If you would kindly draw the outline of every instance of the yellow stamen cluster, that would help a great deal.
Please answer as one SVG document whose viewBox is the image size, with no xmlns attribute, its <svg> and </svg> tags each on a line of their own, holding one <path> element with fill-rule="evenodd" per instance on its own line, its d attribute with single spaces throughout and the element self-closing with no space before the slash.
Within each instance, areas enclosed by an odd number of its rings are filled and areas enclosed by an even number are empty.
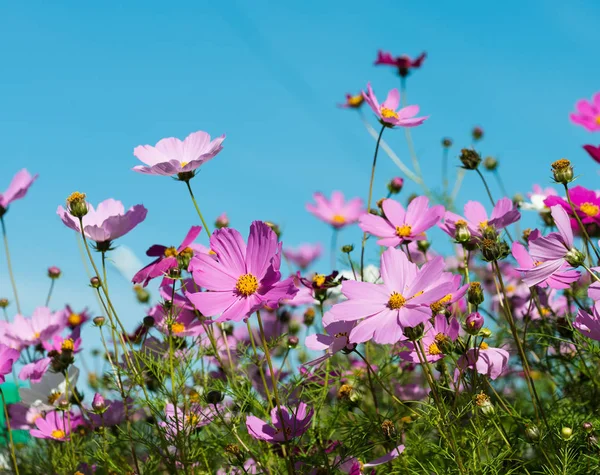
<svg viewBox="0 0 600 475">
<path fill-rule="evenodd" d="M 486 350 L 490 347 L 489 346 L 486 342 L 482 342 L 480 345 L 480 349 L 482 350 Z"/>
<path fill-rule="evenodd" d="M 428 354 L 434 356 L 436 356 L 442 354 L 442 352 L 436 343 L 435 342 L 431 344 L 430 344 L 428 348 L 427 349 Z"/>
<path fill-rule="evenodd" d="M 71 313 L 68 318 L 68 321 L 69 325 L 73 326 L 77 326 L 81 324 L 82 320 L 82 316 L 76 313 Z"/>
<path fill-rule="evenodd" d="M 182 168 L 186 166 L 189 162 L 183 161 L 185 162 L 181 162 L 181 166 Z"/>
<path fill-rule="evenodd" d="M 346 219 L 344 216 L 337 214 L 331 218 L 332 223 L 335 225 L 342 225 L 346 223 Z"/>
<path fill-rule="evenodd" d="M 337 395 L 339 400 L 340 399 L 349 399 L 350 396 L 353 390 L 352 386 L 348 384 L 343 384 L 339 389 Z"/>
<path fill-rule="evenodd" d="M 390 297 L 388 303 L 388 307 L 393 310 L 402 308 L 405 304 L 406 300 L 402 294 L 395 292 L 393 292 Z"/>
<path fill-rule="evenodd" d="M 348 332 L 339 332 L 335 334 L 334 337 L 337 338 L 347 337 L 348 336 Z"/>
<path fill-rule="evenodd" d="M 34 339 L 36 339 L 40 338 L 41 335 L 40 332 L 35 332 L 34 335 Z"/>
<path fill-rule="evenodd" d="M 73 351 L 74 349 L 74 341 L 70 338 L 64 340 L 61 346 L 61 349 L 64 351 Z"/>
<path fill-rule="evenodd" d="M 437 333 L 435 337 L 435 342 L 441 344 L 447 343 L 449 341 L 449 337 L 445 334 L 441 333 Z"/>
<path fill-rule="evenodd" d="M 600 212 L 600 208 L 596 205 L 592 203 L 587 202 L 580 204 L 580 210 L 585 214 L 590 217 L 596 217 Z"/>
<path fill-rule="evenodd" d="M 410 236 L 412 229 L 413 228 L 409 225 L 405 224 L 401 226 L 396 226 L 396 235 L 399 237 L 406 237 Z"/>
<path fill-rule="evenodd" d="M 316 274 L 312 279 L 313 283 L 318 287 L 322 287 L 324 284 L 326 280 L 326 276 L 322 274 Z"/>
<path fill-rule="evenodd" d="M 258 280 L 254 275 L 250 274 L 245 274 L 240 276 L 236 284 L 236 290 L 242 295 L 246 297 L 254 294 L 258 290 L 259 286 Z"/>
<path fill-rule="evenodd" d="M 568 159 L 562 158 L 552 163 L 551 165 L 553 170 L 564 170 L 570 167 L 571 165 L 570 161 Z"/>
<path fill-rule="evenodd" d="M 66 200 L 69 205 L 75 202 L 77 202 L 85 200 L 86 196 L 86 194 L 85 193 L 81 193 L 76 191 L 71 194 Z"/>
<path fill-rule="evenodd" d="M 443 312 L 446 306 L 452 299 L 452 296 L 450 293 L 441 299 L 429 305 L 432 312 L 434 315 Z"/>
<path fill-rule="evenodd" d="M 479 228 L 482 229 L 483 229 L 488 226 L 488 222 L 486 219 L 485 221 L 481 221 L 479 224 Z"/>
<path fill-rule="evenodd" d="M 475 404 L 480 407 L 486 406 L 490 403 L 490 399 L 485 393 L 481 392 L 476 396 L 475 397 Z"/>
<path fill-rule="evenodd" d="M 398 114 L 393 110 L 382 106 L 380 110 L 382 118 L 391 118 L 398 119 Z"/>
<path fill-rule="evenodd" d="M 171 333 L 176 334 L 185 331 L 185 325 L 181 323 L 177 322 L 176 322 L 170 325 L 170 327 Z"/>
<path fill-rule="evenodd" d="M 600 115 L 596 117 L 595 121 L 597 125 L 600 125 Z"/>
<path fill-rule="evenodd" d="M 177 249 L 174 247 L 168 247 L 164 252 L 164 256 L 167 257 L 177 257 L 178 253 Z"/>
<path fill-rule="evenodd" d="M 465 220 L 459 219 L 461 220 L 456 221 L 455 226 L 467 226 L 467 222 Z"/>
<path fill-rule="evenodd" d="M 51 431 L 51 436 L 56 439 L 63 439 L 66 437 L 66 433 L 62 430 L 58 429 Z"/>
<path fill-rule="evenodd" d="M 62 395 L 62 393 L 57 391 L 56 391 L 54 392 L 53 392 L 48 396 L 47 401 L 49 405 L 53 405 Z"/>
<path fill-rule="evenodd" d="M 359 107 L 364 102 L 364 98 L 361 93 L 360 95 L 352 96 L 347 98 L 347 104 L 352 107 Z"/>
</svg>

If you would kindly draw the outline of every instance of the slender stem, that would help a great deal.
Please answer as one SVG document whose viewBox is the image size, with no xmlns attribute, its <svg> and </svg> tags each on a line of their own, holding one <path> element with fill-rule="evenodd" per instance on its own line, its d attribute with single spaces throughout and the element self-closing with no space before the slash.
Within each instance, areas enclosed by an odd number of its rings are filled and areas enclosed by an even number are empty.
<svg viewBox="0 0 600 475">
<path fill-rule="evenodd" d="M 443 147 L 442 168 L 442 174 L 443 192 L 444 196 L 447 196 L 448 192 L 448 160 L 449 150 L 447 147 Z"/>
<path fill-rule="evenodd" d="M 192 200 L 198 215 L 209 238 L 210 238 L 211 234 L 211 233 L 207 224 L 201 212 L 193 193 L 189 180 L 186 180 L 185 182 L 189 191 Z"/>
<path fill-rule="evenodd" d="M 7 236 L 5 223 L 3 217 L 0 217 L 0 221 L 2 229 L 4 245 L 5 249 L 7 266 L 8 270 L 9 276 L 13 290 L 16 305 L 18 314 L 21 314 L 21 309 L 16 284 L 12 267 L 9 249 Z"/>
<path fill-rule="evenodd" d="M 490 190 L 486 180 L 485 179 L 479 168 L 476 168 L 475 170 L 481 179 L 485 187 L 488 196 L 493 206 L 496 204 Z"/>
<path fill-rule="evenodd" d="M 499 186 L 504 196 L 508 197 L 509 196 L 507 192 L 500 174 L 499 173 L 497 167 L 493 172 L 495 176 Z"/>
<path fill-rule="evenodd" d="M 19 475 L 19 471 L 16 457 L 14 443 L 10 424 L 10 420 L 7 406 L 4 394 L 2 388 L 0 388 L 0 398 L 1 396 L 3 406 L 10 446 L 10 451 L 15 473 L 17 475 Z"/>
<path fill-rule="evenodd" d="M 253 333 L 249 320 L 246 321 L 250 340 L 256 360 L 256 365 L 257 365 L 262 382 L 265 389 L 265 392 L 269 406 L 271 409 L 273 406 L 265 375 L 263 370 L 262 363 L 259 358 L 257 349 L 254 338 Z"/>
<path fill-rule="evenodd" d="M 357 275 L 355 271 L 354 265 L 351 258 L 350 253 L 347 253 L 348 260 L 354 277 L 354 280 L 358 280 L 357 277 Z"/>
<path fill-rule="evenodd" d="M 462 186 L 463 181 L 465 176 L 466 170 L 462 168 L 459 168 L 457 175 L 456 180 L 450 199 L 451 204 L 455 201 Z"/>
<path fill-rule="evenodd" d="M 333 228 L 332 234 L 330 255 L 331 265 L 331 270 L 333 271 L 336 265 L 336 254 L 337 248 L 338 230 L 337 228 Z"/>
<path fill-rule="evenodd" d="M 51 281 L 49 291 L 45 302 L 45 306 L 48 307 L 53 291 L 55 284 L 55 280 L 57 279 L 51 278 Z"/>
<path fill-rule="evenodd" d="M 581 230 L 586 243 L 589 243 L 595 254 L 598 262 L 600 262 L 600 255 L 589 236 L 585 227 L 580 218 L 578 214 L 575 206 L 571 199 L 569 189 L 567 184 L 564 184 L 567 199 L 570 206 Z"/>
</svg>

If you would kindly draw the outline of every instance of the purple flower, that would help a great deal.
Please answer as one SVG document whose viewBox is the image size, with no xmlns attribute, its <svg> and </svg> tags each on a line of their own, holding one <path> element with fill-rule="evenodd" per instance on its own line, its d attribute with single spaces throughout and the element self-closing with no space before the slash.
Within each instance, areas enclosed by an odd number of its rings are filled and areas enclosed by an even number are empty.
<svg viewBox="0 0 600 475">
<path fill-rule="evenodd" d="M 359 226 L 364 231 L 380 238 L 376 243 L 382 246 L 395 247 L 406 242 L 424 238 L 424 232 L 435 225 L 444 214 L 444 206 L 438 205 L 429 208 L 429 199 L 425 196 L 419 196 L 411 201 L 406 209 L 397 201 L 390 199 L 385 199 L 382 204 L 384 218 L 367 212 L 359 218 Z"/>
<path fill-rule="evenodd" d="M 419 106 L 415 105 L 408 106 L 397 110 L 400 104 L 400 92 L 395 88 L 389 91 L 388 95 L 385 101 L 380 105 L 372 89 L 370 82 L 367 85 L 367 92 L 362 93 L 365 100 L 371 108 L 382 124 L 388 127 L 414 127 L 422 124 L 428 117 L 414 117 L 419 111 Z"/>
<path fill-rule="evenodd" d="M 222 145 L 225 135 L 212 140 L 209 134 L 202 131 L 191 133 L 184 141 L 173 137 L 161 139 L 154 147 L 149 145 L 140 145 L 134 149 L 134 155 L 148 166 L 135 166 L 133 170 L 141 173 L 155 175 L 172 176 L 180 173 L 193 172 L 205 163 L 216 156 L 222 149 Z"/>
<path fill-rule="evenodd" d="M 497 378 L 506 368 L 509 358 L 509 353 L 505 350 L 501 348 L 496 348 L 490 347 L 484 341 L 478 349 L 473 348 L 469 349 L 466 354 L 460 357 L 457 363 L 457 373 L 463 371 L 467 368 L 475 368 L 479 374 L 485 375 L 489 377 L 493 380 Z"/>
<path fill-rule="evenodd" d="M 349 336 L 351 331 L 357 323 L 353 321 L 348 322 L 344 321 L 332 321 L 331 313 L 327 312 L 323 317 L 322 321 L 326 334 L 316 334 L 307 336 L 305 340 L 306 347 L 312 350 L 319 351 L 327 351 L 324 355 L 305 364 L 308 366 L 314 366 L 326 360 L 342 350 L 352 351 L 356 345 L 349 342 Z"/>
<path fill-rule="evenodd" d="M 593 96 L 592 102 L 583 99 L 578 101 L 576 104 L 577 112 L 570 114 L 570 118 L 573 123 L 583 126 L 585 128 L 589 131 L 600 131 L 600 91 Z"/>
<path fill-rule="evenodd" d="M 428 320 L 432 316 L 429 305 L 439 300 L 451 292 L 454 285 L 453 279 L 440 283 L 444 268 L 443 258 L 439 256 L 428 262 L 420 269 L 408 260 L 407 256 L 399 249 L 389 248 L 381 255 L 381 276 L 384 284 L 377 284 L 347 280 L 342 283 L 342 292 L 348 300 L 333 306 L 331 310 L 332 321 L 350 321 L 363 320 L 351 331 L 349 339 L 351 343 L 360 343 L 373 339 L 376 343 L 391 344 L 404 339 L 403 332 L 404 327 L 413 327 Z"/>
<path fill-rule="evenodd" d="M 12 368 L 15 362 L 19 360 L 20 352 L 1 343 L 0 344 L 0 383 L 5 383 L 5 375 L 12 373 Z"/>
<path fill-rule="evenodd" d="M 92 205 L 88 203 L 88 213 L 82 218 L 83 222 L 84 232 L 87 238 L 98 243 L 108 243 L 126 234 L 134 228 L 145 219 L 148 210 L 142 205 L 136 205 L 125 212 L 123 204 L 119 201 L 112 199 L 107 199 L 99 204 L 96 210 Z M 79 219 L 72 216 L 69 212 L 60 205 L 56 211 L 66 226 L 80 233 Z"/>
<path fill-rule="evenodd" d="M 311 409 L 307 411 L 307 405 L 300 401 L 295 413 L 283 406 L 281 408 L 282 421 L 279 416 L 279 409 L 276 407 L 271 410 L 271 425 L 260 419 L 254 416 L 247 416 L 246 421 L 246 425 L 250 436 L 258 440 L 262 440 L 271 443 L 283 442 L 292 438 L 300 436 L 306 432 L 310 426 L 311 421 L 314 411 Z"/>
<path fill-rule="evenodd" d="M 422 345 L 428 362 L 435 362 L 441 359 L 445 356 L 444 351 L 448 343 L 455 341 L 458 337 L 460 329 L 460 325 L 457 319 L 453 317 L 449 322 L 444 314 L 437 314 L 434 318 L 434 324 L 426 322 L 423 336 L 420 341 Z M 419 363 L 421 360 L 413 342 L 408 342 L 404 344 L 407 346 L 409 351 L 402 352 L 398 355 L 404 360 Z M 421 352 L 419 347 L 419 354 Z"/>
<path fill-rule="evenodd" d="M 310 203 L 306 205 L 306 209 L 315 216 L 321 220 L 333 226 L 334 228 L 339 229 L 357 221 L 364 210 L 363 202 L 361 198 L 354 198 L 346 202 L 344 200 L 344 195 L 338 191 L 334 191 L 331 196 L 331 200 L 328 200 L 323 194 L 318 192 L 313 195 L 316 205 Z"/>
<path fill-rule="evenodd" d="M 44 417 L 40 417 L 35 420 L 35 424 L 37 428 L 30 431 L 30 435 L 35 438 L 52 439 L 63 442 L 68 441 L 72 430 L 83 424 L 82 418 L 72 413 L 68 413 L 61 411 L 52 411 L 47 413 Z"/>
<path fill-rule="evenodd" d="M 573 325 L 580 333 L 587 337 L 600 342 L 600 303 L 596 302 L 594 306 L 592 315 L 583 310 L 580 309 L 574 322 Z"/>
<path fill-rule="evenodd" d="M 14 176 L 6 191 L 0 194 L 0 216 L 4 215 L 9 206 L 12 202 L 25 196 L 29 188 L 37 178 L 37 174 L 32 177 L 26 169 L 22 169 L 14 175 Z"/>
<path fill-rule="evenodd" d="M 424 52 L 414 59 L 405 54 L 395 57 L 390 53 L 379 50 L 378 53 L 377 58 L 374 64 L 377 65 L 387 65 L 396 67 L 400 76 L 405 77 L 409 74 L 412 69 L 420 68 L 423 62 L 426 57 L 426 53 Z"/>
<path fill-rule="evenodd" d="M 204 316 L 220 316 L 217 321 L 239 321 L 264 307 L 276 308 L 281 300 L 292 298 L 298 291 L 291 278 L 281 281 L 280 265 L 282 244 L 277 242 L 277 236 L 267 224 L 256 220 L 251 226 L 247 246 L 239 232 L 231 227 L 214 231 L 210 239 L 210 248 L 216 255 L 216 261 L 212 256 L 200 254 L 194 256 L 193 277 L 196 284 L 206 289 L 206 292 L 186 293 L 187 297 Z"/>
<path fill-rule="evenodd" d="M 46 372 L 51 362 L 51 358 L 47 357 L 36 361 L 32 363 L 26 364 L 21 370 L 19 374 L 19 379 L 24 380 L 28 380 L 32 383 L 39 383 Z"/>
</svg>

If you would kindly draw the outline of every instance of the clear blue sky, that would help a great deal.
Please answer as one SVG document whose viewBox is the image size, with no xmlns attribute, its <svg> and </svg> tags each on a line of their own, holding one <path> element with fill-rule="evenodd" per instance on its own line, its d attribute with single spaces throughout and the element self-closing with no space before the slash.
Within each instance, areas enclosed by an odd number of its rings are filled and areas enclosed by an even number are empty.
<svg viewBox="0 0 600 475">
<path fill-rule="evenodd" d="M 349 195 L 366 195 L 374 143 L 353 112 L 335 108 L 346 92 L 356 93 L 370 81 L 379 95 L 398 85 L 398 78 L 389 68 L 372 66 L 379 47 L 395 54 L 428 52 L 423 68 L 409 78 L 408 102 L 420 104 L 422 112 L 432 117 L 412 134 L 430 185 L 440 181 L 441 137 L 453 137 L 456 151 L 470 144 L 470 128 L 479 123 L 487 132 L 480 151 L 500 157 L 502 173 L 510 193 L 529 191 L 531 183 L 549 183 L 549 163 L 566 156 L 574 162 L 582 184 L 592 187 L 597 184 L 597 166 L 580 147 L 585 143 L 600 144 L 600 134 L 593 135 L 569 123 L 568 116 L 576 100 L 600 90 L 597 27 L 600 23 L 600 3 L 578 1 L 436 2 L 378 1 L 375 8 L 357 1 L 254 2 L 9 2 L 0 7 L 0 134 L 1 138 L 0 188 L 5 188 L 13 174 L 23 166 L 40 175 L 27 198 L 14 204 L 6 217 L 18 282 L 27 313 L 44 300 L 47 287 L 45 267 L 58 264 L 64 271 L 54 302 L 94 303 L 88 290 L 72 231 L 63 226 L 54 211 L 73 190 L 85 191 L 93 203 L 114 196 L 128 207 L 141 202 L 150 210 L 145 222 L 120 242 L 135 249 L 140 258 L 152 243 L 178 244 L 191 224 L 199 224 L 183 185 L 167 178 L 138 175 L 130 169 L 139 162 L 132 155 L 133 147 L 202 129 L 215 136 L 227 133 L 223 152 L 205 167 L 192 184 L 209 222 L 224 210 L 244 235 L 253 219 L 268 219 L 282 224 L 286 244 L 321 240 L 327 249 L 330 230 L 303 210 L 313 192 L 340 189 Z M 113 272 L 110 278 L 131 324 L 143 316 L 125 280 Z M 376 182 L 379 197 L 387 180 L 400 172 L 382 154 Z M 480 181 L 469 175 L 459 201 L 485 198 Z M 409 161 L 402 131 L 387 131 L 386 138 L 399 155 Z M 1 252 L 0 294 L 10 296 L 4 256 Z M 358 233 L 344 233 L 339 243 L 358 237 Z"/>
</svg>

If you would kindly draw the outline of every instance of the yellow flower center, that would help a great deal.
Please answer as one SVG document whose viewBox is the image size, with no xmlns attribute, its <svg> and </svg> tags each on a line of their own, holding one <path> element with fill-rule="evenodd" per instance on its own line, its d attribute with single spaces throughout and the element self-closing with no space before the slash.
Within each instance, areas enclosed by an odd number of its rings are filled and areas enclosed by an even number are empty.
<svg viewBox="0 0 600 475">
<path fill-rule="evenodd" d="M 540 312 L 542 316 L 549 316 L 547 315 L 551 314 L 551 310 L 547 307 L 541 307 Z"/>
<path fill-rule="evenodd" d="M 345 224 L 346 220 L 344 216 L 338 215 L 337 214 L 332 217 L 332 223 L 336 225 L 340 225 Z"/>
<path fill-rule="evenodd" d="M 452 294 L 449 294 L 444 297 L 436 302 L 430 304 L 430 308 L 434 314 L 440 313 L 444 310 L 446 305 L 452 300 Z"/>
<path fill-rule="evenodd" d="M 505 289 L 507 293 L 510 293 L 515 291 L 516 289 L 516 287 L 512 284 L 508 284 Z"/>
<path fill-rule="evenodd" d="M 600 208 L 596 205 L 592 203 L 586 202 L 580 205 L 580 210 L 585 214 L 590 217 L 594 217 L 598 215 L 600 212 Z"/>
<path fill-rule="evenodd" d="M 176 248 L 174 247 L 168 247 L 164 252 L 164 256 L 167 257 L 177 257 L 178 253 Z"/>
<path fill-rule="evenodd" d="M 70 204 L 74 202 L 81 201 L 85 200 L 86 196 L 85 193 L 75 192 L 74 192 L 66 199 L 67 203 Z"/>
<path fill-rule="evenodd" d="M 398 119 L 398 114 L 394 111 L 393 110 L 382 106 L 380 110 L 382 118 L 393 118 Z"/>
<path fill-rule="evenodd" d="M 405 224 L 401 226 L 396 226 L 396 235 L 400 237 L 406 237 L 410 235 L 412 229 L 410 225 Z"/>
<path fill-rule="evenodd" d="M 484 406 L 490 403 L 490 399 L 485 393 L 481 392 L 476 396 L 475 397 L 475 404 L 478 406 Z"/>
<path fill-rule="evenodd" d="M 335 338 L 347 337 L 348 336 L 348 332 L 339 332 L 334 335 Z"/>
<path fill-rule="evenodd" d="M 353 107 L 357 107 L 361 105 L 364 101 L 364 97 L 360 94 L 358 95 L 349 97 L 347 100 L 348 105 L 352 106 Z"/>
<path fill-rule="evenodd" d="M 51 432 L 51 436 L 56 439 L 63 439 L 66 437 L 66 433 L 62 430 L 58 429 L 56 430 L 54 430 Z"/>
<path fill-rule="evenodd" d="M 435 356 L 438 355 L 442 354 L 442 352 L 439 348 L 437 344 L 435 342 L 431 344 L 430 344 L 427 350 L 429 355 Z"/>
<path fill-rule="evenodd" d="M 250 274 L 245 274 L 240 276 L 236 284 L 236 290 L 242 295 L 247 297 L 253 294 L 258 290 L 259 284 L 257 279 L 254 275 Z"/>
<path fill-rule="evenodd" d="M 36 339 L 40 338 L 41 335 L 40 332 L 35 332 L 33 336 L 34 336 L 34 339 Z"/>
<path fill-rule="evenodd" d="M 181 166 L 182 168 L 186 166 L 189 162 L 184 162 L 186 161 L 182 162 L 181 161 Z"/>
<path fill-rule="evenodd" d="M 199 422 L 199 418 L 197 414 L 191 414 L 186 417 L 186 419 L 187 423 L 191 426 L 197 426 Z"/>
<path fill-rule="evenodd" d="M 68 318 L 68 323 L 72 326 L 76 326 L 80 325 L 82 321 L 82 317 L 78 314 L 74 313 L 71 313 Z"/>
<path fill-rule="evenodd" d="M 467 226 L 467 222 L 465 220 L 459 219 L 461 220 L 456 221 L 455 225 L 458 226 Z"/>
<path fill-rule="evenodd" d="M 486 342 L 482 342 L 480 345 L 480 349 L 485 350 L 486 350 L 490 347 L 489 346 Z"/>
<path fill-rule="evenodd" d="M 388 307 L 391 309 L 398 309 L 402 308 L 405 304 L 406 303 L 406 299 L 400 293 L 394 292 L 393 292 L 390 297 L 388 303 Z"/>
<path fill-rule="evenodd" d="M 211 249 L 210 249 L 208 253 L 210 255 L 216 255 L 217 253 Z"/>
<path fill-rule="evenodd" d="M 312 280 L 314 284 L 318 287 L 319 287 L 323 286 L 326 280 L 326 276 L 323 274 L 317 274 L 313 276 Z"/>
<path fill-rule="evenodd" d="M 62 393 L 57 391 L 54 391 L 49 395 L 47 400 L 48 404 L 53 405 L 62 395 Z"/>
<path fill-rule="evenodd" d="M 184 324 L 178 322 L 174 322 L 176 323 L 171 324 L 170 329 L 173 334 L 181 333 L 181 332 L 185 331 L 185 327 Z"/>
<path fill-rule="evenodd" d="M 64 351 L 73 351 L 74 349 L 74 342 L 73 340 L 69 338 L 64 340 L 61 346 L 61 349 Z"/>
<path fill-rule="evenodd" d="M 486 219 L 485 221 L 481 221 L 479 224 L 479 228 L 482 229 L 483 229 L 488 226 L 488 222 Z"/>
<path fill-rule="evenodd" d="M 441 344 L 445 343 L 449 341 L 449 337 L 446 335 L 442 333 L 437 333 L 435 337 L 435 339 L 436 343 L 440 343 Z"/>
<path fill-rule="evenodd" d="M 597 125 L 600 125 L 600 115 L 598 116 L 597 116 L 595 121 Z"/>
</svg>

